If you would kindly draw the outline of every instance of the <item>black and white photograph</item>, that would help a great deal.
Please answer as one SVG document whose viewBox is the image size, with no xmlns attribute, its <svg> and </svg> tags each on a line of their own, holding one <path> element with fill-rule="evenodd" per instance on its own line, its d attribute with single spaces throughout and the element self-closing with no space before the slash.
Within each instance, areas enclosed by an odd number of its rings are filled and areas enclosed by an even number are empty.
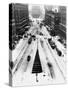
<svg viewBox="0 0 68 90">
<path fill-rule="evenodd" d="M 66 6 L 58 5 L 37 4 L 32 4 L 14 3 L 10 3 L 9 6 L 9 85 L 12 86 L 25 86 L 42 85 L 58 84 L 62 84 L 66 82 L 66 62 L 67 64 L 66 58 L 67 54 L 66 50 L 67 48 L 67 44 L 66 42 L 67 38 L 66 31 L 67 33 L 66 24 L 66 12 L 67 8 Z"/>
</svg>

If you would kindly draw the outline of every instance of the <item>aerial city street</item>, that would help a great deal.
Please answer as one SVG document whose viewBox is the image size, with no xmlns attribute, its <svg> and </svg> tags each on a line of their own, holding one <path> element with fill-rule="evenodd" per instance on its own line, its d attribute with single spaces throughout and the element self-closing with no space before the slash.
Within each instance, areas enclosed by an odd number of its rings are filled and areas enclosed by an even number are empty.
<svg viewBox="0 0 68 90">
<path fill-rule="evenodd" d="M 13 3 L 9 5 L 9 55 L 10 53 L 9 60 L 9 84 L 12 86 L 16 86 L 33 85 L 39 85 L 56 84 L 65 83 L 66 79 L 66 54 L 67 56 L 66 47 L 67 49 L 66 44 L 66 7 L 64 6 L 57 6 L 39 5 L 21 4 L 16 3 L 16 4 Z"/>
</svg>

